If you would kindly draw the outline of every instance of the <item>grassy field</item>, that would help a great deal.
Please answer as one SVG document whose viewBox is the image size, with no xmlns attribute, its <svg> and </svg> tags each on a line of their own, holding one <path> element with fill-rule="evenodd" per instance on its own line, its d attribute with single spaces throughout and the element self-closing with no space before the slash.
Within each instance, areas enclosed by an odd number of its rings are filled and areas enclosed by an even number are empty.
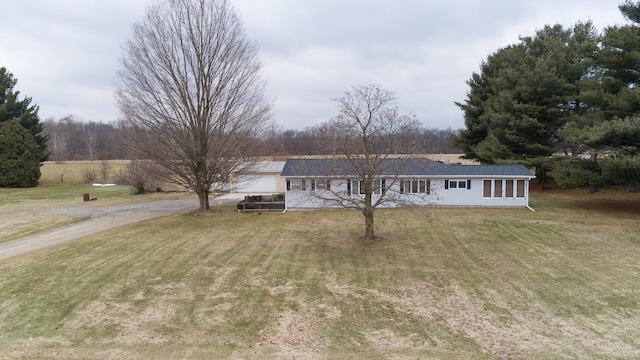
<svg viewBox="0 0 640 360">
<path fill-rule="evenodd" d="M 83 175 L 84 170 L 92 168 L 98 169 L 101 163 L 97 161 L 92 163 L 88 162 L 69 162 L 62 164 L 47 162 L 41 168 L 42 175 L 38 187 L 20 189 L 0 188 L 0 239 L 0 243 L 31 235 L 81 220 L 75 217 L 51 214 L 48 210 L 53 207 L 78 205 L 96 208 L 115 204 L 182 196 L 178 194 L 157 193 L 140 196 L 132 196 L 130 187 L 125 185 L 105 187 L 96 187 L 84 182 Z M 114 181 L 116 176 L 124 167 L 127 161 L 109 161 L 110 173 L 108 181 Z M 83 194 L 89 194 L 91 199 L 96 197 L 98 201 L 83 203 Z"/>
<path fill-rule="evenodd" d="M 82 200 L 82 195 L 87 192 L 93 197 L 97 197 L 101 199 L 121 198 L 127 196 L 130 192 L 128 186 L 102 187 L 93 187 L 91 183 L 84 183 L 83 178 L 83 173 L 86 169 L 99 167 L 100 162 L 69 162 L 61 164 L 48 162 L 41 167 L 41 176 L 38 187 L 22 189 L 0 188 L 0 206 L 9 205 L 42 203 L 44 205 L 50 202 Z M 121 161 L 109 161 L 112 175 L 109 181 L 113 181 L 113 177 L 124 167 L 125 162 Z"/>
<path fill-rule="evenodd" d="M 362 243 L 362 221 L 357 213 L 345 211 L 247 214 L 236 213 L 231 206 L 207 215 L 188 214 L 149 221 L 0 263 L 0 358 L 140 358 L 319 359 L 330 358 L 353 359 L 425 358 L 446 359 L 630 359 L 640 357 L 640 194 L 605 191 L 596 195 L 578 191 L 543 190 L 530 200 L 535 212 L 524 209 L 472 209 L 444 208 L 378 211 L 378 243 Z"/>
</svg>

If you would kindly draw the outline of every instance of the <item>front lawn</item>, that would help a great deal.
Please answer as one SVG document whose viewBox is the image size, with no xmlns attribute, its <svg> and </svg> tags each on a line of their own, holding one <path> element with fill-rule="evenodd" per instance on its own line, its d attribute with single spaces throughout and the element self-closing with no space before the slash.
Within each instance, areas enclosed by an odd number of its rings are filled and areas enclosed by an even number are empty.
<svg viewBox="0 0 640 360">
<path fill-rule="evenodd" d="M 596 195 L 580 191 L 544 191 L 539 191 L 530 203 L 536 212 L 525 209 L 441 208 L 378 211 L 378 243 L 362 243 L 363 225 L 358 213 L 345 211 L 241 214 L 229 206 L 207 215 L 187 214 L 154 220 L 0 262 L 0 358 L 139 358 L 322 359 L 326 358 L 369 359 L 407 358 L 474 359 L 639 358 L 640 350 L 640 195 L 607 191 Z"/>
</svg>

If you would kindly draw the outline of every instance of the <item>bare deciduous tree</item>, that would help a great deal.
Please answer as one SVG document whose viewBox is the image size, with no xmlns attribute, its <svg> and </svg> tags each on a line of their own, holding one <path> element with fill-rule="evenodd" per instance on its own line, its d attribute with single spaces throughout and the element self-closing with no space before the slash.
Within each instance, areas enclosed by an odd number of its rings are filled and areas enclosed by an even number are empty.
<svg viewBox="0 0 640 360">
<path fill-rule="evenodd" d="M 49 146 L 52 156 L 51 156 L 54 161 L 59 164 L 65 163 L 68 159 L 67 150 L 67 138 L 62 134 L 54 133 L 50 135 L 50 142 Z"/>
<path fill-rule="evenodd" d="M 100 175 L 100 177 L 103 183 L 104 184 L 108 183 L 109 178 L 111 171 L 111 166 L 108 161 L 109 160 L 101 160 L 99 165 L 98 167 L 98 171 Z"/>
<path fill-rule="evenodd" d="M 328 194 L 318 191 L 316 196 L 323 196 L 322 200 L 344 207 L 358 210 L 363 214 L 365 221 L 365 240 L 375 240 L 374 225 L 374 215 L 376 208 L 388 201 L 399 203 L 403 201 L 401 197 L 394 196 L 393 189 L 405 167 L 405 161 L 417 153 L 419 149 L 409 135 L 416 133 L 420 125 L 412 114 L 400 115 L 395 104 L 397 100 L 395 93 L 381 88 L 379 85 L 372 84 L 363 86 L 354 86 L 352 92 L 346 92 L 343 97 L 335 100 L 339 106 L 339 114 L 321 126 L 328 138 L 325 144 L 327 153 L 331 153 L 342 173 L 349 173 L 358 184 L 361 196 L 331 188 L 328 196 L 317 194 Z"/>
<path fill-rule="evenodd" d="M 86 138 L 85 137 L 84 141 L 85 148 L 89 159 L 93 164 L 93 162 L 95 158 L 97 147 L 97 137 L 96 132 L 92 130 L 88 132 Z"/>
<path fill-rule="evenodd" d="M 151 160 L 169 170 L 166 180 L 194 190 L 199 196 L 201 210 L 209 208 L 209 191 L 212 183 L 250 162 L 248 157 L 257 153 L 251 148 L 261 142 L 251 141 L 261 136 L 269 129 L 270 105 L 264 101 L 263 92 L 265 84 L 259 77 L 261 65 L 259 61 L 257 45 L 246 38 L 241 21 L 227 0 L 167 0 L 149 7 L 143 19 L 134 25 L 132 38 L 125 44 L 116 97 L 139 158 Z"/>
</svg>

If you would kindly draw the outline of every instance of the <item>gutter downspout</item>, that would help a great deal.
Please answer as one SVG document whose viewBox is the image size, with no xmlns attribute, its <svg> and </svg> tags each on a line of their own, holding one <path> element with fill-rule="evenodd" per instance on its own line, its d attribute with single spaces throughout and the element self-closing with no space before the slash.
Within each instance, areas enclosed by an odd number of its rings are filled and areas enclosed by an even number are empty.
<svg viewBox="0 0 640 360">
<path fill-rule="evenodd" d="M 527 189 L 527 203 L 526 207 L 533 212 L 535 212 L 535 209 L 534 209 L 528 204 L 529 196 L 528 196 L 530 188 L 530 182 L 535 176 L 531 178 L 527 181 L 526 191 Z"/>
</svg>

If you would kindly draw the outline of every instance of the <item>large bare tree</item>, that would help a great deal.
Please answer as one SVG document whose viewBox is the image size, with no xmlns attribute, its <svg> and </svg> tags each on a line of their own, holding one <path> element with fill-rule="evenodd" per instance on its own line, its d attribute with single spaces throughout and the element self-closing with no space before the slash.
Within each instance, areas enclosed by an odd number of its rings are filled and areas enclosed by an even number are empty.
<svg viewBox="0 0 640 360">
<path fill-rule="evenodd" d="M 164 0 L 150 6 L 141 20 L 134 24 L 132 37 L 124 46 L 116 98 L 131 139 L 139 158 L 153 161 L 165 169 L 166 179 L 195 191 L 199 197 L 201 210 L 209 208 L 209 190 L 212 183 L 227 177 L 230 171 L 240 171 L 254 153 L 251 148 L 260 142 L 253 141 L 270 128 L 270 104 L 265 102 L 263 94 L 265 83 L 260 77 L 260 64 L 257 45 L 247 39 L 241 20 L 227 0 Z"/>
<path fill-rule="evenodd" d="M 355 209 L 363 214 L 365 221 L 365 240 L 375 240 L 374 215 L 376 208 L 389 201 L 402 204 L 403 198 L 396 195 L 395 188 L 408 160 L 420 151 L 414 139 L 420 125 L 413 114 L 400 115 L 396 106 L 397 98 L 394 92 L 386 90 L 375 84 L 353 86 L 352 92 L 345 92 L 344 96 L 335 100 L 339 107 L 338 115 L 321 126 L 328 138 L 325 142 L 326 149 L 336 161 L 336 167 L 343 173 L 350 174 L 359 185 L 360 196 L 333 187 L 326 192 L 317 192 L 315 196 L 322 197 L 323 201 L 346 208 Z"/>
</svg>

